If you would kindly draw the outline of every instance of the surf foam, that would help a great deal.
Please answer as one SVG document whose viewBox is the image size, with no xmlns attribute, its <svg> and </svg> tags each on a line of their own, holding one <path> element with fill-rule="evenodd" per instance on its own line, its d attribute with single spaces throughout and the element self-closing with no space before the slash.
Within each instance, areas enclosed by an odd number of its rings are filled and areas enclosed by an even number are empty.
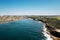
<svg viewBox="0 0 60 40">
<path fill-rule="evenodd" d="M 44 28 L 43 29 L 44 33 L 43 31 L 44 36 L 48 39 L 45 40 L 54 40 L 49 36 L 51 35 L 47 34 L 47 30 L 45 26 L 45 24 L 43 24 Z"/>
</svg>

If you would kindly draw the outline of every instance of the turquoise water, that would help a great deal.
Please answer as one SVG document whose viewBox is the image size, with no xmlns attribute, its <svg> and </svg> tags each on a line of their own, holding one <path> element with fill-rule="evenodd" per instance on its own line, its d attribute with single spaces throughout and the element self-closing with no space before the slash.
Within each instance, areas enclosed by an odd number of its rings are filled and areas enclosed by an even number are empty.
<svg viewBox="0 0 60 40">
<path fill-rule="evenodd" d="M 13 22 L 10 22 L 2 24 L 0 24 L 0 40 L 46 40 L 46 39 L 43 33 L 42 34 L 43 30 L 43 24 L 42 23 L 38 23 L 38 22 L 30 19 L 26 19 L 24 20 L 17 21 Z"/>
</svg>

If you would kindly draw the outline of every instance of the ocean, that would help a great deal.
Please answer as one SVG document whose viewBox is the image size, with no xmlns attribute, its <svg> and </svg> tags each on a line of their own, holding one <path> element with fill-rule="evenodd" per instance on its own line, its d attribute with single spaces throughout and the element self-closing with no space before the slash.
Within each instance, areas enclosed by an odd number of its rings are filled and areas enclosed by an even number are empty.
<svg viewBox="0 0 60 40">
<path fill-rule="evenodd" d="M 7 22 L 7 23 L 0 24 L 0 40 L 52 40 L 48 34 L 46 32 L 46 28 L 45 28 L 43 23 L 41 22 L 36 21 L 31 19 L 23 19 L 25 20 L 20 20 L 11 22 Z"/>
</svg>

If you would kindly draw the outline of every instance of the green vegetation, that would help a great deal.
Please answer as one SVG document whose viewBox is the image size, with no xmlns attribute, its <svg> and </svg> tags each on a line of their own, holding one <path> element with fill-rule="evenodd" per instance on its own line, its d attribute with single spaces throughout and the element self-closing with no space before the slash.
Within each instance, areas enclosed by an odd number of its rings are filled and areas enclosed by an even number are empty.
<svg viewBox="0 0 60 40">
<path fill-rule="evenodd" d="M 55 28 L 60 29 L 60 16 L 31 16 L 27 18 L 32 18 L 34 20 L 41 21 L 47 23 L 51 26 Z"/>
<path fill-rule="evenodd" d="M 59 20 L 60 20 L 60 16 L 56 17 L 55 18 Z"/>
</svg>

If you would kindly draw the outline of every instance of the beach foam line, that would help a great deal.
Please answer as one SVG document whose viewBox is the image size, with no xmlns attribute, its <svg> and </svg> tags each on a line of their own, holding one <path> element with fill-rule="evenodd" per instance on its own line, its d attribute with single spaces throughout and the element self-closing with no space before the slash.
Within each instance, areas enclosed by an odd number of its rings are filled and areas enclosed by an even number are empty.
<svg viewBox="0 0 60 40">
<path fill-rule="evenodd" d="M 49 36 L 51 35 L 47 34 L 47 30 L 45 26 L 45 24 L 43 24 L 44 28 L 43 27 L 43 32 L 42 32 L 47 39 L 45 40 L 54 40 Z"/>
</svg>

